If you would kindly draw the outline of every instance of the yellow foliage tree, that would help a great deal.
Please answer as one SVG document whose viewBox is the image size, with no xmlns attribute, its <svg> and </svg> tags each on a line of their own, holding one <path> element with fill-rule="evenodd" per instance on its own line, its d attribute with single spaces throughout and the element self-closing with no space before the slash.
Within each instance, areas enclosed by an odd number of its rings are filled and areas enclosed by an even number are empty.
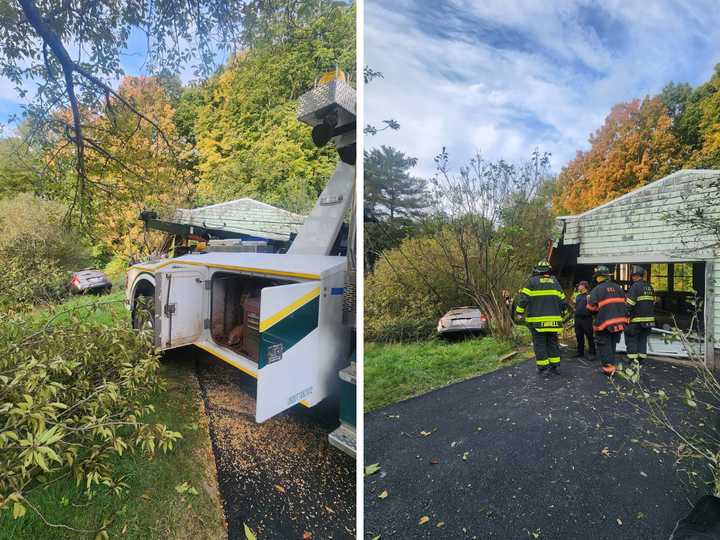
<svg viewBox="0 0 720 540">
<path fill-rule="evenodd" d="M 659 97 L 647 97 L 642 101 L 638 99 L 613 106 L 602 127 L 590 137 L 591 148 L 587 151 L 578 151 L 575 158 L 560 172 L 557 195 L 554 200 L 555 209 L 562 213 L 578 213 L 594 207 L 673 172 L 682 166 L 683 161 L 679 144 L 672 130 L 672 121 Z"/>
<path fill-rule="evenodd" d="M 93 217 L 91 234 L 101 243 L 106 252 L 128 258 L 150 252 L 158 247 L 163 235 L 156 233 L 145 233 L 142 222 L 137 219 L 142 209 L 152 209 L 167 217 L 171 217 L 176 209 L 188 203 L 193 193 L 192 172 L 183 164 L 189 150 L 177 137 L 174 119 L 175 112 L 163 85 L 155 77 L 125 77 L 119 86 L 118 93 L 155 122 L 172 144 L 171 149 L 155 127 L 146 122 L 141 122 L 131 111 L 116 100 L 110 99 L 100 114 L 88 115 L 85 131 L 89 153 L 87 157 L 88 180 L 93 190 Z"/>
</svg>

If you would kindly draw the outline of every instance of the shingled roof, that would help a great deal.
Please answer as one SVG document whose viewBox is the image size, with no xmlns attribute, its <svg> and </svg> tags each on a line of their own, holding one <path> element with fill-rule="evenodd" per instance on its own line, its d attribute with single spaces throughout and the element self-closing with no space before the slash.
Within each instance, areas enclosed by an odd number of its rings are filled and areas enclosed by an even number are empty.
<svg viewBox="0 0 720 540">
<path fill-rule="evenodd" d="M 297 214 L 248 198 L 240 199 L 194 209 L 177 209 L 175 219 L 178 223 L 202 226 L 236 232 L 242 235 L 258 238 L 284 241 L 289 240 L 291 233 L 297 233 L 306 216 Z"/>
</svg>

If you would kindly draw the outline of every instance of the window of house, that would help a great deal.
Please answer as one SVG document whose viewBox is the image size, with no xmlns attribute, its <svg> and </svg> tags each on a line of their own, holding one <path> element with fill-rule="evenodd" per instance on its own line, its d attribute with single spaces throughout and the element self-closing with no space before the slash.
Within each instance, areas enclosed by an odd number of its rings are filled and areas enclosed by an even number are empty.
<svg viewBox="0 0 720 540">
<path fill-rule="evenodd" d="M 692 263 L 678 263 L 673 265 L 673 290 L 677 292 L 693 292 L 693 267 Z"/>
<path fill-rule="evenodd" d="M 663 264 L 651 264 L 650 282 L 654 290 L 658 292 L 668 291 L 668 264 L 663 263 Z"/>
</svg>

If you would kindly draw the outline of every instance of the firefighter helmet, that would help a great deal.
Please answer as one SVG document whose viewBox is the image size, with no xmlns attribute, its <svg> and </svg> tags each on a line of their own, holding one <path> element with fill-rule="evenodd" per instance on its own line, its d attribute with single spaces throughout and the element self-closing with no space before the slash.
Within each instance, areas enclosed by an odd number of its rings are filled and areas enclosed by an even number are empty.
<svg viewBox="0 0 720 540">
<path fill-rule="evenodd" d="M 594 268 L 594 270 L 593 277 L 602 276 L 610 277 L 611 272 L 608 266 L 604 265 L 599 265 Z"/>
<path fill-rule="evenodd" d="M 552 268 L 549 262 L 545 260 L 541 260 L 534 266 L 533 270 L 533 274 L 548 274 L 552 272 Z"/>
<path fill-rule="evenodd" d="M 630 274 L 631 276 L 636 275 L 643 277 L 645 272 L 645 270 L 642 266 L 638 265 L 633 265 L 631 269 L 631 273 Z"/>
</svg>

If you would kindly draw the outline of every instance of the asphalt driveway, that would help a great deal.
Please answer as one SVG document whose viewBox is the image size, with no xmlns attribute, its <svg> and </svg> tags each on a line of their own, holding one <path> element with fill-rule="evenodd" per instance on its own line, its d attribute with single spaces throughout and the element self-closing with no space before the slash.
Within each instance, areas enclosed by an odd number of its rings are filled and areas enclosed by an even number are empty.
<svg viewBox="0 0 720 540">
<path fill-rule="evenodd" d="M 597 371 L 597 364 L 563 358 L 562 375 L 539 378 L 531 361 L 446 387 L 365 415 L 365 465 L 380 463 L 381 471 L 365 479 L 365 529 L 367 538 L 398 539 L 422 538 L 577 539 L 668 539 L 676 522 L 704 492 L 704 488 L 691 486 L 685 473 L 676 472 L 673 455 L 656 445 L 669 440 L 669 435 L 648 422 L 626 402 L 621 402 L 606 378 Z M 650 360 L 643 376 L 666 388 L 682 384 L 693 376 L 692 370 Z M 679 407 L 678 418 L 685 414 Z"/>
</svg>

